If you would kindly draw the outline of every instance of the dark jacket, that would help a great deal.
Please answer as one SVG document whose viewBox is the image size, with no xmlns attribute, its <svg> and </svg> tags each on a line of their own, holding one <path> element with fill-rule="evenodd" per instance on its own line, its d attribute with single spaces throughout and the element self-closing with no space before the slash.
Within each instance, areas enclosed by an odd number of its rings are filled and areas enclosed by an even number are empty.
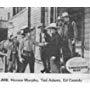
<svg viewBox="0 0 90 90">
<path fill-rule="evenodd" d="M 55 56 L 60 55 L 60 51 L 61 47 L 62 44 L 60 43 L 62 43 L 60 35 L 57 33 L 56 33 L 52 35 L 52 38 L 50 35 L 46 34 L 45 41 L 49 44 L 46 45 L 44 50 L 46 55 L 49 56 Z"/>
</svg>

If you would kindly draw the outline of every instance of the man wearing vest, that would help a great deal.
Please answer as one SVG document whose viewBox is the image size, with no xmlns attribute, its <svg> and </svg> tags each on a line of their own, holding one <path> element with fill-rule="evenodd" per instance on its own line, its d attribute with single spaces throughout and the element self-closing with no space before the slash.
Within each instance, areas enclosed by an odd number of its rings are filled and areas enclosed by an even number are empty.
<svg viewBox="0 0 90 90">
<path fill-rule="evenodd" d="M 35 60 L 34 56 L 33 47 L 34 40 L 31 39 L 31 38 L 30 31 L 32 30 L 35 28 L 30 28 L 32 29 L 29 31 L 28 27 L 26 30 L 25 28 L 24 35 L 25 37 L 24 38 L 21 42 L 19 46 L 19 59 L 21 63 L 22 63 L 20 72 L 25 72 L 26 67 L 29 62 L 29 64 L 30 72 L 33 73 L 34 73 L 34 64 Z"/>
</svg>

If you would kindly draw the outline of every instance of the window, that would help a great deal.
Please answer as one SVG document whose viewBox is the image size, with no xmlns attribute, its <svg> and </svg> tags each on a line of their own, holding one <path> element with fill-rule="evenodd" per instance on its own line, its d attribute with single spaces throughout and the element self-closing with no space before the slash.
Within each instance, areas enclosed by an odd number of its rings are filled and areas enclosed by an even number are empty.
<svg viewBox="0 0 90 90">
<path fill-rule="evenodd" d="M 45 25 L 45 7 L 41 7 L 41 22 L 43 25 L 44 27 Z"/>
<path fill-rule="evenodd" d="M 51 9 L 50 16 L 51 14 L 50 19 L 50 23 L 53 23 L 54 19 L 54 7 L 51 7 Z"/>
<path fill-rule="evenodd" d="M 15 9 L 15 7 L 13 7 L 13 16 L 16 14 Z"/>
<path fill-rule="evenodd" d="M 13 17 L 15 15 L 25 8 L 26 7 L 13 7 Z"/>
</svg>

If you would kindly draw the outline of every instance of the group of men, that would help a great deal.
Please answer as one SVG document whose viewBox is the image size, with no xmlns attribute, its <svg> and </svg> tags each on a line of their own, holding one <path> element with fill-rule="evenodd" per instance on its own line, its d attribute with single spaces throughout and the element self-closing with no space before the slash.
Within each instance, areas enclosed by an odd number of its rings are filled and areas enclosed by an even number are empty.
<svg viewBox="0 0 90 90">
<path fill-rule="evenodd" d="M 16 70 L 18 67 L 17 63 L 19 62 L 18 53 L 19 43 L 16 36 L 10 35 L 10 37 L 6 40 L 1 41 L 0 44 L 0 57 L 2 60 L 3 61 L 4 61 L 5 66 L 5 70 L 3 71 L 8 72 L 16 72 Z"/>
<path fill-rule="evenodd" d="M 76 24 L 73 20 L 73 22 L 70 21 L 70 17 L 68 13 L 67 12 L 63 12 L 61 17 L 60 15 L 57 19 L 56 23 L 52 23 L 48 26 L 43 29 L 41 28 L 42 26 L 38 27 L 42 29 L 41 35 L 42 39 L 41 42 L 35 42 L 31 37 L 31 33 L 30 35 L 31 30 L 35 29 L 36 28 L 31 28 L 29 31 L 28 27 L 26 30 L 22 30 L 21 34 L 22 38 L 19 43 L 16 36 L 14 39 L 11 38 L 12 36 L 8 39 L 9 45 L 8 44 L 7 55 L 7 61 L 9 61 L 9 65 L 8 63 L 7 65 L 8 72 L 13 72 L 13 69 L 16 69 L 16 72 L 20 72 L 21 73 L 25 72 L 25 71 L 27 64 L 29 64 L 30 72 L 32 73 L 36 72 L 34 71 L 35 63 L 35 59 L 34 50 L 33 46 L 37 45 L 38 46 L 41 48 L 41 59 L 43 63 L 44 69 L 40 71 L 42 72 L 40 73 L 50 73 L 55 71 L 56 72 L 60 73 L 62 72 L 61 68 L 66 65 L 67 60 L 74 56 L 75 52 L 75 46 L 77 31 Z M 56 67 L 56 70 L 53 70 L 53 68 L 55 69 Z M 15 62 L 16 60 L 16 64 Z"/>
<path fill-rule="evenodd" d="M 69 73 L 66 69 L 66 62 L 71 58 L 75 56 L 76 52 L 75 46 L 77 35 L 77 29 L 75 21 L 71 21 L 70 18 L 69 14 L 66 12 L 65 12 L 61 14 L 63 15 L 61 17 L 60 15 L 57 19 L 56 23 L 52 23 L 44 29 L 44 36 L 45 40 L 43 40 L 44 45 L 42 45 L 41 50 L 41 58 L 43 62 L 44 68 L 41 72 L 44 73 L 44 72 L 48 73 L 52 72 L 57 73 Z"/>
</svg>

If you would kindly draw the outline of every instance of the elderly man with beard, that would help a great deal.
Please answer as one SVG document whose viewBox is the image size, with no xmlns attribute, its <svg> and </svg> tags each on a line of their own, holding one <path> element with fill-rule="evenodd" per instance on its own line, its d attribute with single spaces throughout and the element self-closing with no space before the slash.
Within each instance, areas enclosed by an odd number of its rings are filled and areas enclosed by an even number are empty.
<svg viewBox="0 0 90 90">
<path fill-rule="evenodd" d="M 44 70 L 40 71 L 43 73 L 44 72 L 48 73 L 52 72 L 51 68 L 53 67 L 50 65 L 53 65 L 49 62 L 52 60 L 54 60 L 54 63 L 56 67 L 54 68 L 57 68 L 57 72 L 60 72 L 60 59 L 61 53 L 60 55 L 61 43 L 61 38 L 57 31 L 57 28 L 56 23 L 52 23 L 47 27 L 45 29 L 45 38 L 44 36 L 45 40 L 45 46 L 44 47 L 43 54 L 42 55 L 46 58 L 43 60 Z"/>
</svg>

